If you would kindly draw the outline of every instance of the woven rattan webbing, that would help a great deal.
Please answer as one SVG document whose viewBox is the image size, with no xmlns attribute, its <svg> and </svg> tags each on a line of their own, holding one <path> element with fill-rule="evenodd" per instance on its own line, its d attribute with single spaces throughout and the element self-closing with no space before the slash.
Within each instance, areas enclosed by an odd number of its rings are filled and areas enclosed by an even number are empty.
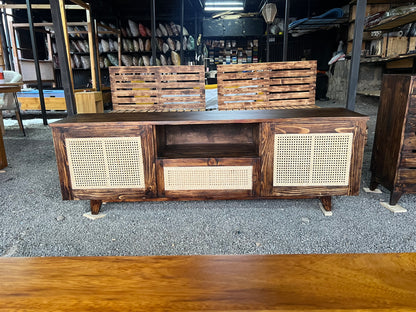
<svg viewBox="0 0 416 312">
<path fill-rule="evenodd" d="M 72 188 L 77 189 L 123 188 L 145 188 L 142 150 L 140 137 L 116 137 L 114 138 L 68 138 L 65 140 L 68 157 Z"/>
<path fill-rule="evenodd" d="M 218 166 L 200 167 L 196 166 L 194 167 L 165 167 L 164 170 L 165 190 L 252 190 L 252 166 Z"/>
<path fill-rule="evenodd" d="M 325 133 L 323 134 L 275 134 L 274 147 L 274 153 L 273 186 L 337 186 L 348 185 L 349 179 L 353 133 Z"/>
</svg>

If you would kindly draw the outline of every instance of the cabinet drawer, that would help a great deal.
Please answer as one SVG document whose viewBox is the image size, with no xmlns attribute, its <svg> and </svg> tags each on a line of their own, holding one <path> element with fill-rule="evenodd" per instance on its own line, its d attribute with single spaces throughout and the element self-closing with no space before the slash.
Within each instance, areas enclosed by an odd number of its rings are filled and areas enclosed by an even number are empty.
<svg viewBox="0 0 416 312">
<path fill-rule="evenodd" d="M 231 196 L 235 198 L 244 197 L 251 197 L 258 193 L 259 158 L 203 158 L 199 159 L 158 159 L 157 164 L 158 190 L 158 195 L 164 197 L 187 198 L 194 198 L 204 196 L 208 198 L 217 198 L 219 199 Z"/>
</svg>

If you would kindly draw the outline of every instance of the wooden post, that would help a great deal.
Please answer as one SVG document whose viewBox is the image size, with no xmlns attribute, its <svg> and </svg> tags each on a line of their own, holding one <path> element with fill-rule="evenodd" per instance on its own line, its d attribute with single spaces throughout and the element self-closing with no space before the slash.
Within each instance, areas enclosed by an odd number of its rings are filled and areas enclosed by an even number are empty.
<svg viewBox="0 0 416 312">
<path fill-rule="evenodd" d="M 287 61 L 288 42 L 288 31 L 290 12 L 290 0 L 286 0 L 285 11 L 285 15 L 284 26 L 285 24 L 283 43 L 283 56 L 282 61 Z"/>
<path fill-rule="evenodd" d="M 91 72 L 92 88 L 95 90 L 99 91 L 100 89 L 99 80 L 98 78 L 100 74 L 99 71 L 99 64 L 97 67 L 97 55 L 96 50 L 95 31 L 93 23 L 91 20 L 91 10 L 86 10 L 86 15 L 88 26 L 88 37 L 89 47 Z"/>
<path fill-rule="evenodd" d="M 151 41 L 152 54 L 153 66 L 156 66 L 156 50 L 157 46 L 156 41 L 156 21 L 155 4 L 155 0 L 151 0 L 151 30 L 152 34 Z"/>
<path fill-rule="evenodd" d="M 62 0 L 50 0 L 51 9 L 53 24 L 55 25 L 56 43 L 58 53 L 61 75 L 62 83 L 64 90 L 68 116 L 76 115 L 76 108 L 74 96 L 73 84 L 73 80 L 69 50 L 69 41 L 67 29 L 67 25 L 65 12 L 64 1 Z"/>
<path fill-rule="evenodd" d="M 352 53 L 350 67 L 348 84 L 347 103 L 346 108 L 354 112 L 355 108 L 356 94 L 359 75 L 359 71 L 361 55 L 361 50 L 365 17 L 365 12 L 366 8 L 367 0 L 357 0 L 356 17 L 354 27 L 354 33 Z"/>
<path fill-rule="evenodd" d="M 183 37 L 184 19 L 184 0 L 181 0 L 181 24 L 180 41 L 180 63 L 181 65 L 185 65 L 184 62 L 184 56 L 183 41 Z"/>
<path fill-rule="evenodd" d="M 30 0 L 26 0 L 27 8 L 27 12 L 29 24 L 31 41 L 32 47 L 32 51 L 34 62 L 36 74 L 39 97 L 42 115 L 43 123 L 45 125 L 49 124 L 48 123 L 46 113 L 45 101 L 44 98 L 42 80 L 39 62 L 38 53 L 34 28 L 31 4 Z"/>
<path fill-rule="evenodd" d="M 3 15 L 5 15 L 3 12 L 3 10 L 0 10 L 0 34 L 1 38 L 2 56 L 2 61 L 4 62 L 5 68 L 5 69 L 9 70 L 11 69 L 10 62 L 9 52 L 6 38 L 5 28 L 7 28 L 7 25 L 4 25 L 3 22 Z"/>
</svg>

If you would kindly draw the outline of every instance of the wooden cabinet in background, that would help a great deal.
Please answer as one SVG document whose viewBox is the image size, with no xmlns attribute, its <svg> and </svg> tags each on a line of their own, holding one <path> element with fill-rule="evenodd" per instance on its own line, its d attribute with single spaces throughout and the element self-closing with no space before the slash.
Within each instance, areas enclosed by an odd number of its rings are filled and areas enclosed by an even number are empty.
<svg viewBox="0 0 416 312">
<path fill-rule="evenodd" d="M 98 213 L 102 202 L 119 201 L 235 199 L 272 198 L 319 198 L 327 211 L 331 209 L 331 195 L 358 195 L 361 176 L 367 117 L 341 108 L 322 108 L 318 109 L 227 111 L 207 111 L 154 113 L 82 114 L 51 124 L 61 185 L 62 195 L 64 200 L 83 199 L 91 200 L 92 213 Z"/>
<path fill-rule="evenodd" d="M 371 169 L 372 173 L 370 189 L 374 190 L 380 183 L 382 185 L 391 191 L 390 201 L 390 205 L 396 205 L 403 193 L 412 193 L 416 192 L 416 76 L 404 75 L 384 75 L 383 80 L 380 98 L 371 163 Z"/>
</svg>

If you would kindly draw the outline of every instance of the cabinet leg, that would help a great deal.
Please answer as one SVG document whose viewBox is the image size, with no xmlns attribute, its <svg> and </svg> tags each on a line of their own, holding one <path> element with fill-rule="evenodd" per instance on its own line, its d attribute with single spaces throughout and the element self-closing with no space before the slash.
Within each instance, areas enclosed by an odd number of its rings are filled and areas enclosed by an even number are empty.
<svg viewBox="0 0 416 312">
<path fill-rule="evenodd" d="M 393 206 L 396 205 L 403 193 L 402 191 L 394 190 L 392 191 L 391 191 L 389 204 Z"/>
<path fill-rule="evenodd" d="M 331 211 L 332 203 L 331 205 L 331 200 L 332 200 L 331 196 L 324 196 L 319 198 L 323 206 L 326 211 Z"/>
<path fill-rule="evenodd" d="M 374 177 L 372 176 L 370 181 L 370 185 L 369 188 L 372 192 L 373 191 L 378 187 L 379 183 L 377 182 L 376 181 Z"/>
<path fill-rule="evenodd" d="M 99 213 L 100 212 L 101 204 L 102 206 L 102 201 L 100 200 L 90 200 L 90 204 L 91 214 L 95 215 Z"/>
</svg>

